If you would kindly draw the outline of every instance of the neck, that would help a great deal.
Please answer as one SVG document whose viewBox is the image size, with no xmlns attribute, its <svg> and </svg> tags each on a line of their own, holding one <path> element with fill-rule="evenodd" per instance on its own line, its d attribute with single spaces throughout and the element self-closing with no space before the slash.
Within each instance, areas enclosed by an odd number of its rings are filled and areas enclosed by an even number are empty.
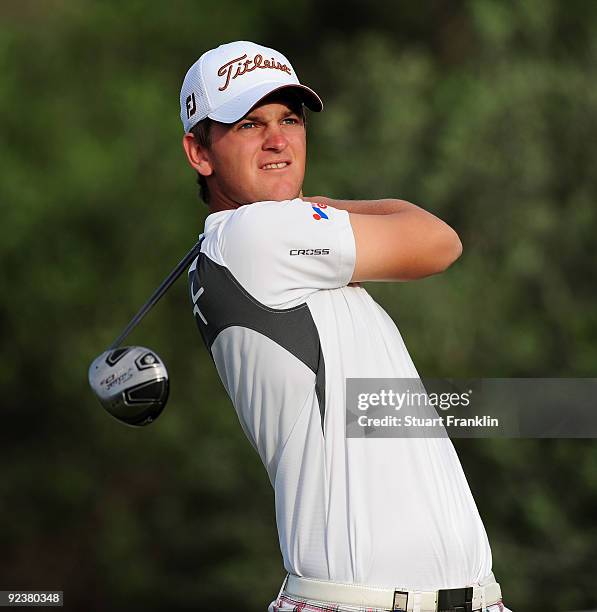
<svg viewBox="0 0 597 612">
<path fill-rule="evenodd" d="M 216 190 L 210 190 L 208 207 L 211 213 L 227 210 L 233 210 L 238 208 L 244 204 L 242 203 L 234 201 L 232 198 L 221 193 Z"/>
<path fill-rule="evenodd" d="M 282 198 L 272 197 L 262 197 L 261 200 L 247 201 L 237 201 L 233 199 L 233 197 L 219 190 L 217 187 L 209 190 L 209 199 L 208 208 L 211 213 L 227 210 L 234 210 L 242 206 L 251 204 L 255 201 L 262 201 L 266 200 L 279 201 L 303 197 L 303 193 L 301 188 L 298 194 Z"/>
</svg>

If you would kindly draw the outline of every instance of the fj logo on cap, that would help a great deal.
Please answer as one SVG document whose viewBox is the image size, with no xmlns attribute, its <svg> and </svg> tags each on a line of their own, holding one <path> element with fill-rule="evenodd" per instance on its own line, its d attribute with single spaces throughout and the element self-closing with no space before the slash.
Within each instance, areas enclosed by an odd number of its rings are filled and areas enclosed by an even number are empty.
<svg viewBox="0 0 597 612">
<path fill-rule="evenodd" d="M 288 66 L 277 61 L 273 58 L 265 60 L 261 54 L 256 54 L 253 59 L 247 59 L 246 53 L 241 56 L 230 61 L 220 67 L 217 73 L 219 77 L 225 77 L 225 82 L 223 86 L 219 87 L 219 91 L 223 91 L 228 88 L 230 81 L 249 72 L 251 72 L 257 68 L 266 69 L 273 69 L 283 71 L 289 75 L 293 74 Z M 231 76 L 233 71 L 233 65 L 238 62 L 233 76 Z"/>
<path fill-rule="evenodd" d="M 196 110 L 196 104 L 194 92 L 186 98 L 187 119 L 188 118 L 195 114 Z"/>
</svg>

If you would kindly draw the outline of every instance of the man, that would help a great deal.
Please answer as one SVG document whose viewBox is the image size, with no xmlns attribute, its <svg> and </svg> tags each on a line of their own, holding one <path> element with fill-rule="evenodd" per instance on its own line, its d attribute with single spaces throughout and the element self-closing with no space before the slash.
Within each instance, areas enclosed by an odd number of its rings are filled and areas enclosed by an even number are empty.
<svg viewBox="0 0 597 612">
<path fill-rule="evenodd" d="M 348 439 L 345 434 L 345 387 L 347 378 L 419 378 L 395 324 L 358 283 L 362 281 L 417 279 L 444 271 L 461 255 L 461 242 L 452 228 L 421 208 L 402 200 L 347 201 L 301 196 L 306 156 L 305 107 L 321 112 L 323 103 L 314 91 L 300 84 L 288 59 L 278 52 L 243 40 L 208 51 L 188 70 L 181 91 L 181 117 L 184 129 L 183 147 L 209 207 L 200 254 L 189 271 L 194 317 L 246 435 L 261 457 L 274 489 L 280 545 L 288 575 L 269 611 L 304 610 L 504 610 L 499 587 L 491 572 L 492 560 L 487 535 L 450 439 Z"/>
</svg>

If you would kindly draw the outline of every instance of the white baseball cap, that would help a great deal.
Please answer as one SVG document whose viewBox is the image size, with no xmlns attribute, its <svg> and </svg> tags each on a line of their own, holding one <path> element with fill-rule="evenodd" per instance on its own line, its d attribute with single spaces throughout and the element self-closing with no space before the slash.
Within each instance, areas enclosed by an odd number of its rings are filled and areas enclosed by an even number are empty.
<svg viewBox="0 0 597 612">
<path fill-rule="evenodd" d="M 189 69 L 184 79 L 180 94 L 181 118 L 186 133 L 190 131 L 195 124 L 207 117 L 222 123 L 234 123 L 247 114 L 251 108 L 267 95 L 279 89 L 292 87 L 296 90 L 305 105 L 313 111 L 322 111 L 323 104 L 319 96 L 311 89 L 301 84 L 288 59 L 276 50 L 246 41 L 237 41 L 222 45 L 203 54 Z"/>
</svg>

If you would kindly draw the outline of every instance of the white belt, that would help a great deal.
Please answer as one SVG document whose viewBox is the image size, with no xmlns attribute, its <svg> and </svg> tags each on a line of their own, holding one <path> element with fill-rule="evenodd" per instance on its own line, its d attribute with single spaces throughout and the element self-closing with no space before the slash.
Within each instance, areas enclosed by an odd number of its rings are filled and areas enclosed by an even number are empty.
<svg viewBox="0 0 597 612">
<path fill-rule="evenodd" d="M 289 573 L 280 591 L 290 596 L 327 603 L 332 603 L 366 607 L 383 608 L 389 610 L 405 610 L 409 612 L 437 612 L 438 591 L 413 591 L 354 584 L 338 583 L 308 578 L 299 577 Z M 493 575 L 491 574 L 480 582 L 485 584 L 468 585 L 473 590 L 471 606 L 468 610 L 484 610 L 486 606 L 493 605 L 501 599 L 501 590 Z M 463 612 L 467 609 L 463 607 Z"/>
</svg>

